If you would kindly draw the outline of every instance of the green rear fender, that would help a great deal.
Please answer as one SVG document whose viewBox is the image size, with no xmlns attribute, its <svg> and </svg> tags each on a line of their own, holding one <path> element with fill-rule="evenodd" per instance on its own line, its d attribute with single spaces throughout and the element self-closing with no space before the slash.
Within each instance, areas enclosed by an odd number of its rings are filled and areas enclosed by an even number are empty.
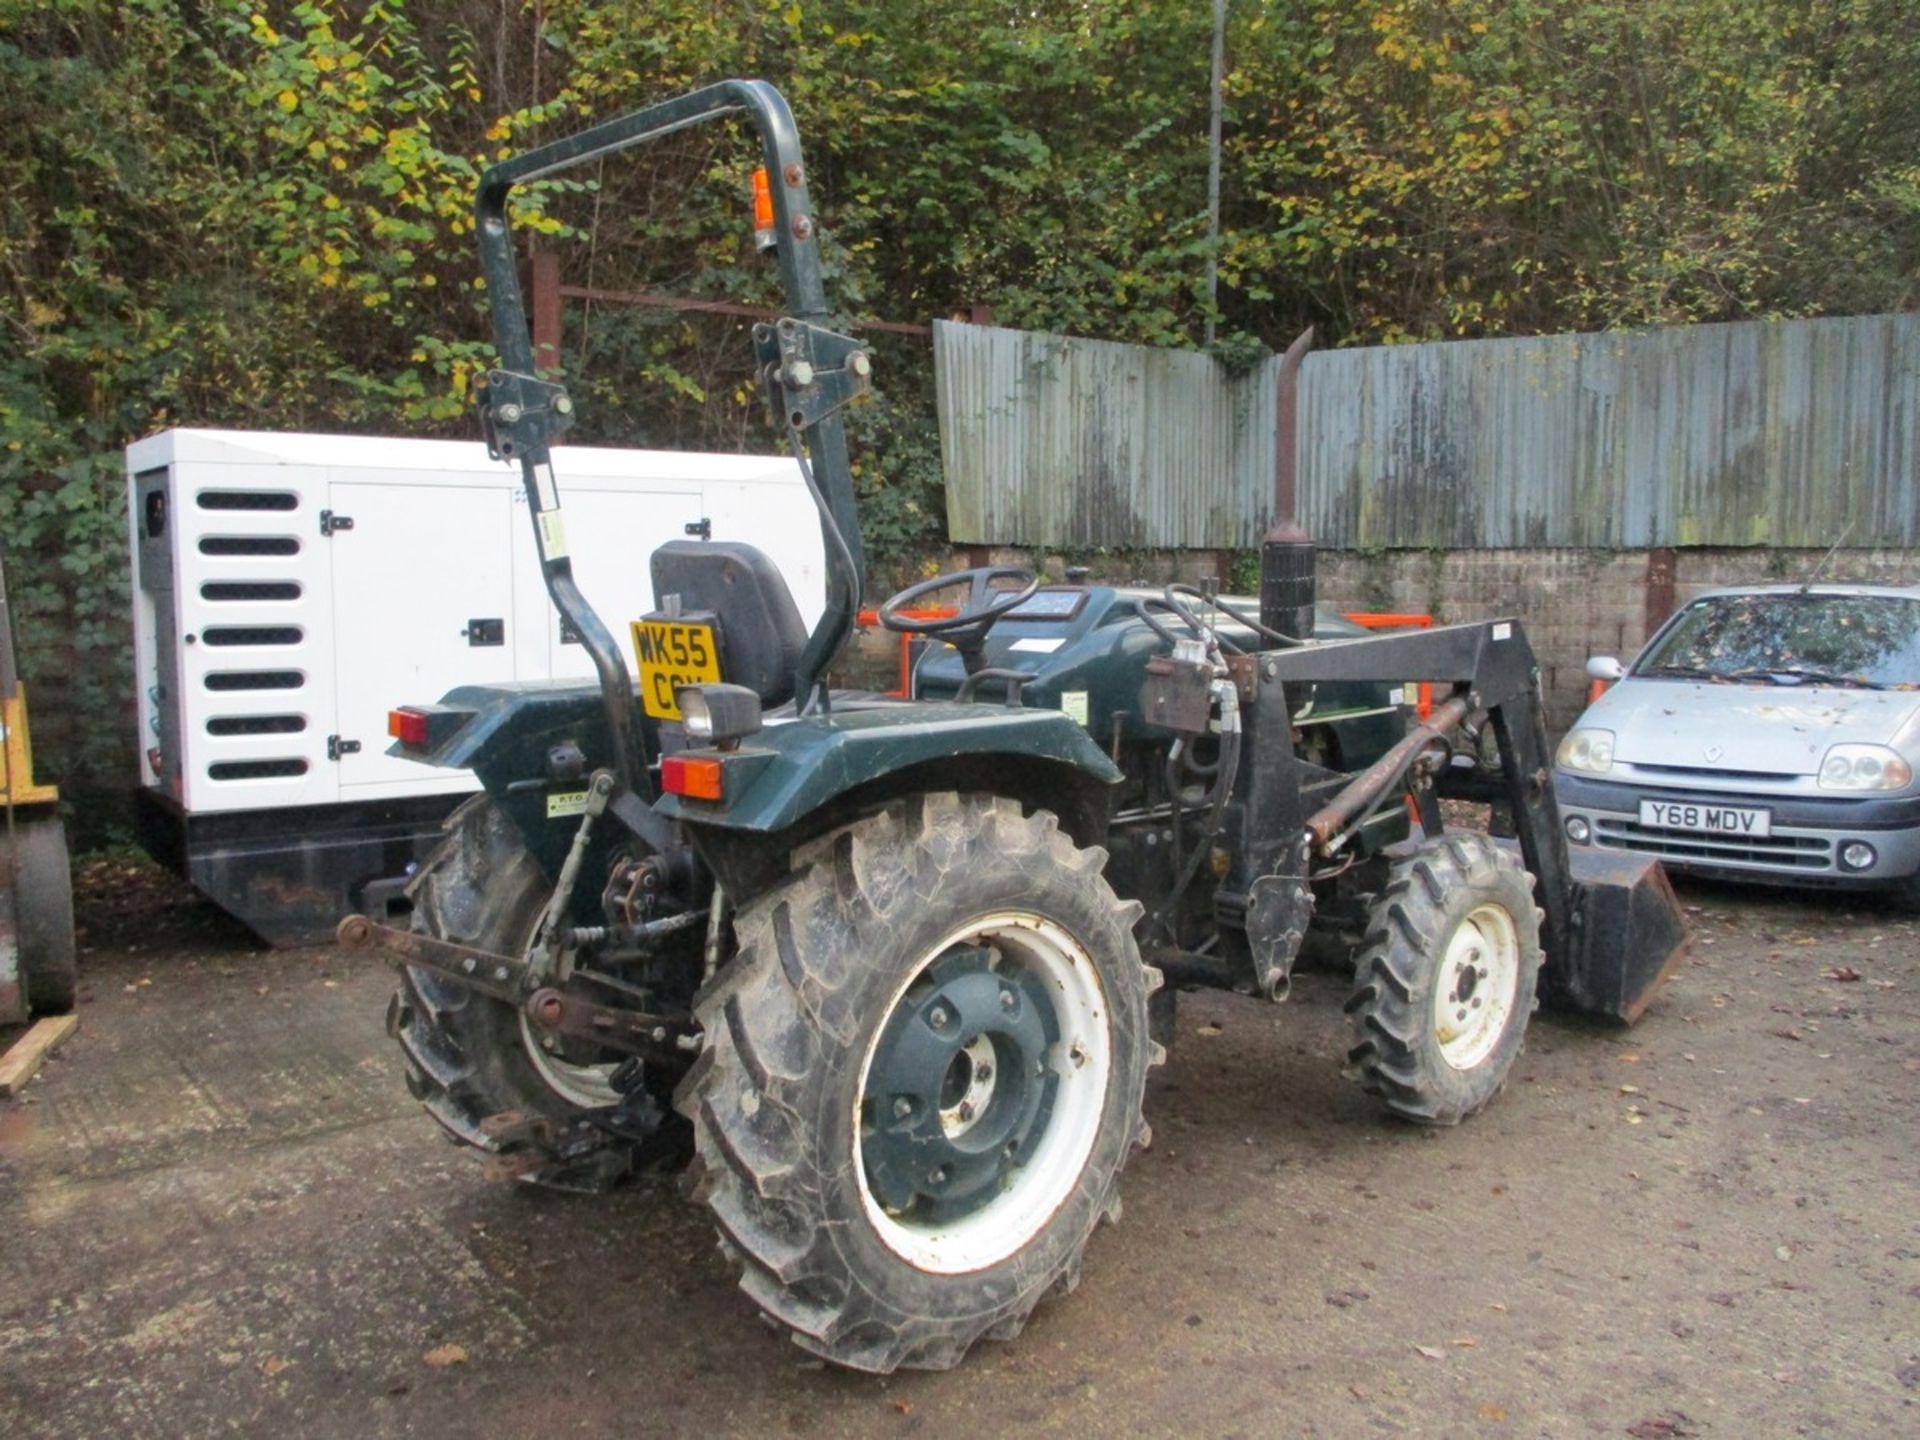
<svg viewBox="0 0 1920 1440">
<path fill-rule="evenodd" d="M 914 703 L 773 723 L 734 752 L 689 752 L 723 763 L 724 797 L 713 803 L 670 794 L 659 801 L 659 811 L 692 827 L 703 849 L 725 870 L 724 852 L 740 843 L 757 850 L 771 839 L 784 843 L 843 821 L 905 792 L 985 791 L 1017 798 L 1030 808 L 1051 809 L 1080 844 L 1098 844 L 1105 831 L 1108 797 L 1122 773 L 1081 726 L 1062 712 L 979 704 Z"/>
</svg>

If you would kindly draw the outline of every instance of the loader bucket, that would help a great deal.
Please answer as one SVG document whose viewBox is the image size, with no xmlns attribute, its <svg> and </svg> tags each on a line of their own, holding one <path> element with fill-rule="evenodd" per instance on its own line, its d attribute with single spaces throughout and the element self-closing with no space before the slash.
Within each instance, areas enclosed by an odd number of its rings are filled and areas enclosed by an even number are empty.
<svg viewBox="0 0 1920 1440">
<path fill-rule="evenodd" d="M 1636 1022 L 1663 981 L 1681 960 L 1688 937 L 1683 913 L 1662 866 L 1655 858 L 1571 844 L 1568 848 L 1575 899 L 1575 922 L 1567 955 L 1550 955 L 1540 975 L 1541 1002 L 1552 1009 L 1623 1024 Z"/>
</svg>

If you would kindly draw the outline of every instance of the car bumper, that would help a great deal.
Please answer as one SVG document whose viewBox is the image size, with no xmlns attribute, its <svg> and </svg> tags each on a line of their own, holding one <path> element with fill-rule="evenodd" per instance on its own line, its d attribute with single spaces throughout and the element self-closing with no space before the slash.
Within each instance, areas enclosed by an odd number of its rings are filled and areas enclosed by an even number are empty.
<svg viewBox="0 0 1920 1440">
<path fill-rule="evenodd" d="M 1759 795 L 1748 792 L 1681 789 L 1596 780 L 1556 773 L 1555 791 L 1563 823 L 1579 817 L 1590 827 L 1589 844 L 1657 856 L 1668 868 L 1695 874 L 1736 879 L 1759 878 L 1818 888 L 1881 888 L 1920 873 L 1920 795 L 1837 799 Z M 1759 808 L 1771 812 L 1771 835 L 1764 838 L 1726 836 L 1643 826 L 1638 822 L 1642 799 Z M 1840 864 L 1840 850 L 1847 841 L 1864 841 L 1876 852 L 1872 864 L 1854 870 Z"/>
</svg>

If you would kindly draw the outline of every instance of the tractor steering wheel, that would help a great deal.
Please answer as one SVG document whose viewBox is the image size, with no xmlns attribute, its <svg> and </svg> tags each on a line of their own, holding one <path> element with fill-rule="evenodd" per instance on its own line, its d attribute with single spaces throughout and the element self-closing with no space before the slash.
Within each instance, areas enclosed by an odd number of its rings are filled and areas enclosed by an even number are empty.
<svg viewBox="0 0 1920 1440">
<path fill-rule="evenodd" d="M 984 662 L 984 637 L 994 623 L 1033 595 L 1040 586 L 1038 574 L 1020 567 L 982 567 L 940 575 L 897 592 L 879 607 L 878 618 L 883 627 L 896 632 L 939 637 L 956 646 L 970 674 Z M 943 618 L 918 618 L 901 613 L 934 593 L 964 584 L 969 587 L 967 601 L 958 614 Z M 1017 588 L 994 590 L 993 581 L 1010 578 L 1024 583 Z"/>
</svg>

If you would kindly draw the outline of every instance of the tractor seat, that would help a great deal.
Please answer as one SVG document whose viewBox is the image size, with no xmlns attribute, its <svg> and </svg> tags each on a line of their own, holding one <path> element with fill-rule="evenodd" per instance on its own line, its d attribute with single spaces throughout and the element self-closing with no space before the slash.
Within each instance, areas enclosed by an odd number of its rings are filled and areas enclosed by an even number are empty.
<svg viewBox="0 0 1920 1440">
<path fill-rule="evenodd" d="M 651 569 L 656 608 L 664 609 L 669 595 L 678 595 L 681 612 L 710 612 L 717 618 L 722 637 L 722 676 L 729 682 L 755 691 L 769 719 L 794 715 L 794 673 L 808 635 L 783 576 L 764 552 L 749 544 L 732 541 L 673 540 L 653 551 Z M 832 706 L 852 710 L 904 703 L 897 698 L 873 692 L 832 689 Z"/>
</svg>

